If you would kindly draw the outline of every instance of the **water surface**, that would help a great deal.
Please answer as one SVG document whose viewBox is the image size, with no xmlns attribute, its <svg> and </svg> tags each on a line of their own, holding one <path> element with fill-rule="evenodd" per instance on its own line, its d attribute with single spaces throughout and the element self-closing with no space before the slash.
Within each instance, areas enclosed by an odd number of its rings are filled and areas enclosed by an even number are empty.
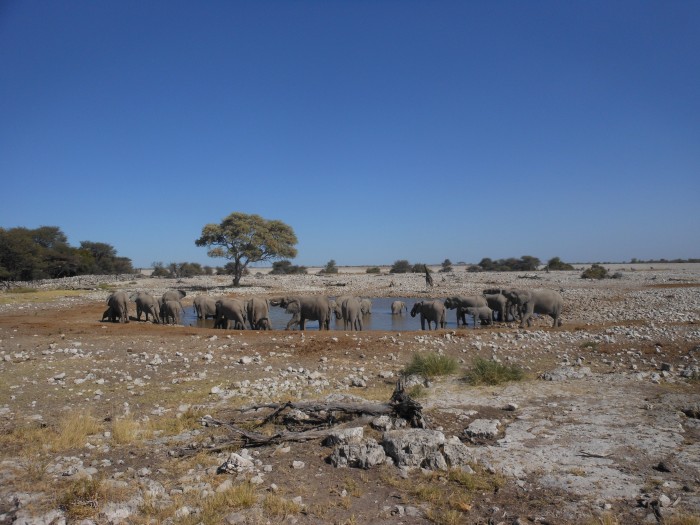
<svg viewBox="0 0 700 525">
<path fill-rule="evenodd" d="M 389 297 L 385 298 L 372 298 L 372 313 L 363 316 L 363 329 L 381 331 L 412 331 L 421 330 L 420 317 L 412 318 L 408 312 L 398 315 L 391 315 L 391 304 L 396 300 L 402 301 L 406 304 L 409 311 L 416 301 L 423 299 L 401 297 Z M 286 313 L 284 309 L 279 307 L 270 307 L 270 321 L 274 330 L 285 330 L 288 321 L 292 318 L 292 314 Z M 184 326 L 192 326 L 212 328 L 214 323 L 213 319 L 201 320 L 197 319 L 194 307 L 185 307 L 183 322 Z M 446 328 L 456 329 L 456 310 L 447 310 L 446 320 L 447 318 Z M 343 320 L 336 320 L 334 315 L 330 326 L 331 330 L 343 330 Z M 318 330 L 320 324 L 316 321 L 306 321 L 306 330 Z M 474 326 L 469 316 L 467 320 L 469 328 Z"/>
</svg>

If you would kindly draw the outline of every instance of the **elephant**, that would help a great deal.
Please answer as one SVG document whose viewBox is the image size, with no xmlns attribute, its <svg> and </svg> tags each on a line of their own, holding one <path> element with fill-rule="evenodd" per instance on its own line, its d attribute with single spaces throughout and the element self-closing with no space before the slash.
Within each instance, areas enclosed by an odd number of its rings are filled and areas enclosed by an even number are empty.
<svg viewBox="0 0 700 525">
<path fill-rule="evenodd" d="M 228 329 L 228 328 L 244 330 L 246 318 L 246 304 L 242 300 L 234 298 L 223 298 L 216 301 L 216 319 L 214 327 Z"/>
<path fill-rule="evenodd" d="M 103 313 L 103 315 L 101 321 L 103 321 L 107 320 L 111 322 L 115 322 L 116 318 L 116 316 L 112 308 L 113 307 L 108 307 Z"/>
<path fill-rule="evenodd" d="M 201 295 L 194 298 L 193 303 L 196 313 L 198 319 L 207 319 L 207 317 L 216 318 L 216 303 L 217 299 L 210 296 Z"/>
<path fill-rule="evenodd" d="M 128 297 L 126 293 L 122 291 L 118 291 L 111 294 L 107 299 L 108 309 L 104 312 L 103 317 L 108 317 L 111 322 L 112 322 L 129 323 L 128 310 Z"/>
<path fill-rule="evenodd" d="M 460 326 L 460 319 L 465 325 L 463 310 L 468 307 L 475 307 L 488 306 L 486 299 L 482 296 L 475 296 L 452 296 L 445 299 L 444 306 L 449 309 L 457 309 L 457 326 Z"/>
<path fill-rule="evenodd" d="M 392 301 L 391 308 L 392 315 L 401 315 L 404 310 L 407 311 L 407 308 L 405 303 L 397 300 L 393 302 Z"/>
<path fill-rule="evenodd" d="M 130 299 L 136 303 L 137 318 L 140 322 L 140 317 L 143 312 L 145 315 L 145 319 L 147 322 L 150 314 L 154 323 L 160 323 L 159 308 L 158 304 L 153 296 L 146 292 L 136 292 L 130 296 Z"/>
<path fill-rule="evenodd" d="M 477 317 L 482 325 L 489 325 L 493 324 L 493 313 L 492 309 L 487 306 L 480 306 L 478 307 L 468 307 L 464 308 L 464 314 L 473 316 L 474 324 L 474 328 L 478 327 L 477 326 Z"/>
<path fill-rule="evenodd" d="M 180 324 L 184 312 L 181 303 L 175 300 L 166 300 L 161 304 L 160 311 L 160 315 L 161 319 L 164 324 Z"/>
<path fill-rule="evenodd" d="M 522 318 L 519 306 L 516 303 L 516 298 L 513 292 L 517 292 L 517 289 L 505 288 L 494 288 L 483 290 L 484 296 L 501 294 L 506 298 L 505 315 L 505 320 L 508 321 L 511 316 L 513 320 Z"/>
<path fill-rule="evenodd" d="M 285 311 L 288 313 L 294 314 L 290 320 L 287 324 L 285 330 L 289 330 L 293 327 L 300 327 L 300 320 L 299 303 L 292 303 L 287 306 Z M 333 310 L 335 307 L 335 301 L 328 301 L 333 303 Z"/>
<path fill-rule="evenodd" d="M 534 290 L 511 290 L 510 292 L 521 313 L 520 328 L 524 328 L 526 322 L 531 327 L 531 318 L 533 314 L 537 314 L 548 315 L 553 318 L 553 327 L 562 326 L 561 316 L 563 305 L 563 297 L 557 292 L 552 290 L 542 289 Z"/>
<path fill-rule="evenodd" d="M 361 301 L 354 297 L 345 297 L 339 305 L 337 302 L 334 310 L 337 319 L 343 319 L 344 323 L 344 330 L 356 330 L 363 331 L 362 314 Z"/>
<path fill-rule="evenodd" d="M 372 303 L 370 299 L 364 298 L 360 299 L 360 303 L 361 311 L 362 315 L 372 314 Z"/>
<path fill-rule="evenodd" d="M 160 302 L 163 303 L 169 300 L 179 301 L 186 296 L 186 292 L 179 290 L 167 290 L 163 295 Z"/>
<path fill-rule="evenodd" d="M 306 320 L 318 320 L 319 324 L 319 330 L 329 330 L 331 311 L 329 299 L 324 296 L 294 296 L 274 299 L 270 300 L 270 304 L 274 306 L 278 306 L 289 310 L 290 306 L 299 310 L 299 329 L 304 331 Z"/>
<path fill-rule="evenodd" d="M 411 317 L 414 317 L 420 313 L 421 329 L 425 330 L 425 322 L 427 319 L 429 331 L 431 328 L 431 322 L 435 323 L 435 329 L 437 329 L 439 322 L 441 328 L 445 328 L 445 305 L 441 302 L 436 300 L 434 301 L 419 301 L 414 304 L 410 312 Z"/>
<path fill-rule="evenodd" d="M 508 299 L 501 293 L 495 294 L 484 294 L 484 298 L 486 299 L 488 307 L 492 309 L 494 314 L 494 320 L 498 320 L 500 322 L 505 322 L 507 319 L 506 315 Z"/>
<path fill-rule="evenodd" d="M 254 297 L 246 302 L 247 319 L 252 330 L 267 330 L 271 329 L 269 318 L 269 302 L 266 298 Z"/>
</svg>

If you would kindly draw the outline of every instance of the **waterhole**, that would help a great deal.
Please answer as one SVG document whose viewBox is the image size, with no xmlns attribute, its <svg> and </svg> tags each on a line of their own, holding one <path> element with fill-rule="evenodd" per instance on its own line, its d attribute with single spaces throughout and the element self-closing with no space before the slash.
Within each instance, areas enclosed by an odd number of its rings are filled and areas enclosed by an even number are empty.
<svg viewBox="0 0 700 525">
<path fill-rule="evenodd" d="M 389 297 L 387 298 L 372 298 L 372 313 L 363 316 L 363 329 L 381 331 L 412 331 L 421 330 L 420 315 L 413 318 L 405 311 L 400 315 L 391 315 L 391 305 L 395 300 L 404 301 L 409 311 L 418 299 L 403 297 Z M 293 314 L 286 313 L 283 308 L 270 306 L 270 319 L 273 330 L 284 330 Z M 183 325 L 190 326 L 213 328 L 214 319 L 201 320 L 197 319 L 194 306 L 184 308 Z M 446 328 L 457 329 L 456 310 L 446 310 Z M 343 320 L 336 320 L 334 315 L 330 325 L 331 330 L 343 330 Z M 319 330 L 319 325 L 318 321 L 306 321 L 306 330 Z M 467 319 L 468 327 L 474 327 L 471 319 L 468 315 Z"/>
</svg>

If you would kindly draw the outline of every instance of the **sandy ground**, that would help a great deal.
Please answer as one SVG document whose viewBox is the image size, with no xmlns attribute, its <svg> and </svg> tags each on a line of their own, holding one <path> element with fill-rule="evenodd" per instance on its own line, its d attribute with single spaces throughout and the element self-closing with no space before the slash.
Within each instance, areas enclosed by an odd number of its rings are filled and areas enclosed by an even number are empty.
<svg viewBox="0 0 700 525">
<path fill-rule="evenodd" d="M 435 287 L 427 288 L 422 275 L 367 275 L 357 271 L 330 276 L 277 277 L 254 272 L 237 289 L 230 288 L 228 277 L 209 277 L 179 281 L 128 277 L 102 285 L 85 278 L 61 290 L 0 294 L 0 424 L 3 436 L 0 457 L 0 523 L 491 523 L 675 523 L 697 523 L 700 518 L 700 379 L 700 265 L 669 265 L 662 267 L 620 268 L 622 278 L 595 282 L 579 279 L 579 272 L 514 274 L 457 272 L 434 275 Z M 286 294 L 431 297 L 474 294 L 495 286 L 560 289 L 565 301 L 564 327 L 551 329 L 551 319 L 539 318 L 530 329 L 519 329 L 515 323 L 477 329 L 396 332 L 232 331 L 157 325 L 134 321 L 122 325 L 100 322 L 106 296 L 114 289 L 149 291 L 157 295 L 172 287 L 186 290 L 185 304 L 198 294 L 271 297 Z M 445 472 L 403 471 L 385 464 L 371 469 L 334 468 L 326 460 L 332 450 L 317 441 L 295 442 L 245 449 L 241 439 L 219 428 L 202 426 L 202 415 L 229 422 L 261 418 L 270 411 L 246 412 L 241 407 L 292 400 L 321 402 L 339 394 L 376 403 L 387 402 L 403 369 L 416 353 L 436 352 L 459 360 L 459 372 L 431 380 L 418 397 L 431 427 L 468 445 L 477 484 L 472 486 Z M 473 386 L 464 379 L 476 356 L 517 366 L 526 372 L 526 379 L 497 386 Z M 214 506 L 214 495 L 253 479 L 255 503 Z M 97 423 L 79 443 L 59 443 L 58 438 L 76 413 Z M 231 452 L 249 453 L 256 467 L 237 476 L 215 472 Z M 96 498 L 71 498 L 80 480 L 91 479 L 103 489 Z M 465 431 L 478 420 L 489 421 L 495 433 L 474 437 Z M 129 421 L 136 427 L 130 438 L 117 439 L 118 423 Z M 381 441 L 381 433 L 366 426 L 367 432 Z"/>
</svg>

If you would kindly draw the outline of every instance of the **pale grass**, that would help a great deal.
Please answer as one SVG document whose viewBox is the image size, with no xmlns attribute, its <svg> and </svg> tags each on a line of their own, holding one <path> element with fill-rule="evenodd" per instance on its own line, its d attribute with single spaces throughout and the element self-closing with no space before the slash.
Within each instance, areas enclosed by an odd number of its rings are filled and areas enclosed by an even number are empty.
<svg viewBox="0 0 700 525">
<path fill-rule="evenodd" d="M 134 444 L 139 440 L 144 438 L 146 434 L 146 430 L 142 428 L 142 424 L 131 416 L 127 416 L 125 417 L 117 418 L 113 419 L 111 427 L 112 439 L 115 444 Z"/>
<path fill-rule="evenodd" d="M 44 290 L 42 291 L 28 288 L 26 289 L 19 289 L 8 292 L 4 292 L 0 293 L 0 304 L 37 303 L 46 303 L 67 297 L 73 297 L 85 295 L 87 291 L 73 290 Z"/>
<path fill-rule="evenodd" d="M 81 448 L 86 444 L 88 436 L 96 434 L 102 430 L 101 424 L 91 415 L 85 412 L 71 412 L 59 422 L 57 433 L 50 444 L 51 448 L 55 451 L 60 451 L 75 448 Z"/>
<path fill-rule="evenodd" d="M 57 498 L 59 506 L 65 512 L 67 517 L 73 520 L 81 520 L 90 518 L 96 515 L 99 511 L 101 505 L 105 503 L 107 499 L 107 493 L 100 479 L 81 478 L 70 483 Z"/>
<path fill-rule="evenodd" d="M 270 494 L 265 497 L 262 504 L 265 515 L 282 520 L 288 518 L 286 517 L 299 514 L 302 510 L 302 506 L 292 501 L 273 494 Z"/>
<path fill-rule="evenodd" d="M 700 525 L 700 516 L 681 513 L 681 514 L 664 517 L 664 525 Z"/>
</svg>

